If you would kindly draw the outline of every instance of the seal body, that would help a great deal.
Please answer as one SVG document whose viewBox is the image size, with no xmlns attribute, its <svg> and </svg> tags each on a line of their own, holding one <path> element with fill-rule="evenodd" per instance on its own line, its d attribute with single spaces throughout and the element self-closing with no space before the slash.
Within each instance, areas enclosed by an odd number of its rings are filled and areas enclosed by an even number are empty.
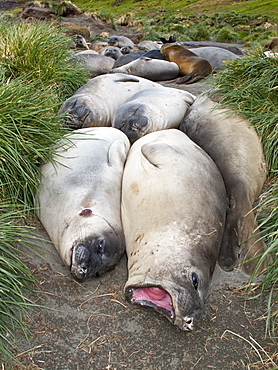
<svg viewBox="0 0 278 370">
<path fill-rule="evenodd" d="M 112 126 L 117 128 L 124 132 L 132 142 L 148 133 L 165 129 L 174 128 L 178 128 L 187 110 L 194 100 L 194 96 L 186 91 L 168 87 L 159 87 L 143 90 L 135 94 L 129 101 L 118 108 L 112 122 Z"/>
<path fill-rule="evenodd" d="M 124 46 L 129 46 L 134 47 L 134 45 L 133 41 L 129 38 L 125 36 L 121 36 L 113 35 L 108 38 L 108 45 L 115 46 L 119 47 L 120 48 Z"/>
<path fill-rule="evenodd" d="M 198 56 L 207 60 L 210 64 L 213 70 L 213 71 L 222 70 L 226 69 L 225 62 L 225 61 L 232 60 L 236 58 L 239 58 L 240 56 L 226 49 L 225 49 L 218 47 L 209 46 L 205 47 L 189 48 L 188 50 L 192 52 Z"/>
<path fill-rule="evenodd" d="M 220 107 L 206 96 L 197 98 L 188 110 L 179 128 L 207 152 L 219 168 L 224 180 L 229 201 L 225 228 L 219 258 L 219 264 L 225 270 L 230 271 L 240 263 L 254 257 L 263 251 L 265 247 L 260 235 L 255 231 L 257 224 L 254 219 L 253 204 L 261 192 L 266 176 L 266 168 L 264 156 L 260 140 L 254 129 L 248 121 Z M 248 274 L 252 273 L 258 261 L 254 260 L 243 265 L 242 270 Z"/>
<path fill-rule="evenodd" d="M 100 55 L 96 52 L 92 50 L 87 50 L 76 53 L 72 58 L 71 57 L 72 62 L 77 63 L 81 65 L 85 68 L 89 70 L 90 74 L 94 77 L 98 75 L 107 73 L 109 71 L 113 68 L 114 63 L 114 59 L 111 58 L 103 55 Z"/>
<path fill-rule="evenodd" d="M 100 128 L 89 128 L 78 130 L 65 137 L 62 141 L 58 143 L 53 162 L 48 162 L 41 167 L 41 182 L 38 189 L 37 198 L 38 209 L 37 214 L 65 265 L 70 269 L 73 276 L 79 279 L 83 279 L 102 274 L 113 267 L 119 260 L 123 254 L 125 248 L 120 213 L 121 186 L 123 169 L 130 142 L 122 132 L 111 127 L 102 127 Z"/>
<path fill-rule="evenodd" d="M 105 56 L 108 57 L 112 58 L 114 60 L 113 65 L 115 61 L 116 60 L 123 55 L 120 48 L 118 47 L 112 46 L 108 46 L 108 47 L 103 50 L 102 50 L 100 54 Z"/>
<path fill-rule="evenodd" d="M 191 51 L 180 45 L 176 44 L 164 44 L 160 50 L 165 59 L 171 62 L 175 62 L 179 67 L 179 73 L 184 76 L 176 82 L 179 83 L 191 83 L 196 82 L 202 78 L 206 77 L 212 73 L 212 68 L 209 62 L 205 59 L 198 56 Z"/>
<path fill-rule="evenodd" d="M 137 53 L 132 53 L 124 54 L 124 55 L 119 57 L 117 60 L 115 60 L 113 67 L 114 68 L 120 67 L 131 62 L 132 61 L 137 59 L 143 56 L 144 52 L 135 52 Z"/>
<path fill-rule="evenodd" d="M 179 68 L 176 63 L 174 63 L 164 60 L 145 57 L 141 57 L 132 61 L 127 64 L 121 66 L 121 67 L 114 68 L 109 72 L 118 73 L 124 73 L 141 77 L 154 81 L 158 81 L 169 80 L 177 77 L 179 73 Z"/>
<path fill-rule="evenodd" d="M 69 98 L 63 103 L 58 113 L 65 113 L 65 123 L 74 129 L 97 126 L 111 126 L 113 117 L 118 107 L 127 101 L 137 92 L 143 89 L 154 87 L 159 85 L 149 80 L 134 76 L 128 76 L 125 74 L 114 73 L 116 74 L 107 74 L 95 77 L 89 80 L 85 85 L 80 88 Z"/>
<path fill-rule="evenodd" d="M 125 294 L 131 303 L 152 307 L 163 314 L 174 324 L 185 330 L 192 330 L 196 319 L 200 316 L 217 259 L 225 220 L 226 204 L 226 193 L 221 174 L 209 156 L 183 133 L 175 128 L 151 133 L 137 140 L 131 147 L 124 170 L 122 192 L 122 217 L 128 260 L 128 280 L 125 286 Z"/>
</svg>

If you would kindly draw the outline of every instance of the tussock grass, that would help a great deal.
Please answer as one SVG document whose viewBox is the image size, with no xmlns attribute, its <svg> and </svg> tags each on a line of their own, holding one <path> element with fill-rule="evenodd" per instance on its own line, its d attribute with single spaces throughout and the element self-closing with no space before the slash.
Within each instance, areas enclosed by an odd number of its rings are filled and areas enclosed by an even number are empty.
<svg viewBox="0 0 278 370">
<path fill-rule="evenodd" d="M 23 322 L 22 318 L 27 309 L 35 304 L 30 299 L 26 298 L 26 291 L 33 292 L 31 286 L 35 286 L 36 281 L 29 269 L 23 261 L 22 257 L 19 253 L 16 244 L 21 244 L 30 247 L 32 243 L 31 229 L 16 223 L 14 219 L 18 219 L 19 212 L 12 209 L 1 201 L 0 206 L 0 352 L 6 359 L 14 357 L 11 348 L 13 346 L 14 334 L 19 331 L 27 336 L 28 331 Z"/>
<path fill-rule="evenodd" d="M 254 126 L 261 139 L 263 145 L 265 156 L 269 171 L 269 177 L 272 184 L 261 196 L 257 210 L 257 217 L 259 221 L 259 227 L 263 232 L 267 245 L 267 250 L 261 257 L 259 264 L 262 260 L 272 258 L 272 262 L 268 266 L 261 284 L 260 296 L 266 292 L 268 293 L 267 316 L 266 328 L 272 335 L 277 338 L 278 321 L 278 311 L 277 307 L 278 299 L 278 149 L 278 57 L 272 58 L 266 57 L 261 50 L 257 50 L 246 57 L 240 58 L 227 62 L 227 70 L 218 73 L 214 80 L 214 87 L 217 91 L 222 93 L 221 103 L 247 118 Z"/>
<path fill-rule="evenodd" d="M 6 79 L 11 78 L 13 79 L 24 75 L 33 81 L 39 81 L 45 86 L 50 86 L 55 89 L 59 97 L 63 99 L 73 94 L 76 89 L 86 82 L 89 77 L 88 72 L 81 67 L 71 64 L 69 61 L 71 54 L 69 47 L 72 40 L 62 34 L 58 27 L 50 23 L 44 22 L 35 23 L 31 25 L 28 23 L 18 23 L 0 22 L 0 32 L 1 36 L 0 43 L 0 62 L 5 74 Z"/>
<path fill-rule="evenodd" d="M 39 165 L 51 159 L 52 155 L 51 145 L 65 133 L 65 129 L 59 122 L 59 117 L 57 112 L 59 105 L 59 100 L 51 87 L 45 87 L 36 81 L 30 81 L 29 76 L 20 77 L 13 80 L 6 80 L 3 76 L 0 79 L 0 98 L 1 102 L 0 109 L 0 176 L 1 190 L 0 194 L 7 204 L 13 205 L 22 204 L 27 208 L 33 207 L 33 199 L 38 183 L 38 169 Z"/>
<path fill-rule="evenodd" d="M 18 220 L 23 217 L 27 217 L 34 204 L 34 199 L 39 180 L 39 165 L 52 159 L 53 145 L 66 131 L 59 121 L 58 110 L 62 101 L 87 82 L 89 76 L 86 70 L 71 63 L 70 58 L 69 44 L 71 40 L 63 35 L 59 29 L 52 24 L 42 22 L 33 24 L 23 23 L 11 23 L 0 20 L 0 128 L 0 194 L 1 198 L 0 209 L 0 351 L 8 361 L 14 359 L 11 348 L 14 334 L 19 330 L 27 337 L 27 332 L 23 318 L 24 314 L 29 307 L 35 305 L 26 296 L 26 290 L 32 290 L 30 287 L 35 280 L 14 244 L 27 245 L 26 236 L 30 237 L 30 228 L 22 227 Z"/>
</svg>

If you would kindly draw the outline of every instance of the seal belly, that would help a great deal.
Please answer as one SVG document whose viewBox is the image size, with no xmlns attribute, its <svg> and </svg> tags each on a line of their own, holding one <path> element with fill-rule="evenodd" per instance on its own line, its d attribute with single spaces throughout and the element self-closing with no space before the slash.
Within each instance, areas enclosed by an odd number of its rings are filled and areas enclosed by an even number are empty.
<svg viewBox="0 0 278 370">
<path fill-rule="evenodd" d="M 122 217 L 128 260 L 128 280 L 125 286 L 126 296 L 133 303 L 151 306 L 163 314 L 174 324 L 185 330 L 192 330 L 194 321 L 200 316 L 208 290 L 210 281 L 217 259 L 224 225 L 226 208 L 226 193 L 222 178 L 214 163 L 206 153 L 181 132 L 174 129 L 170 129 L 151 133 L 137 140 L 130 149 L 123 176 L 122 197 Z"/>
</svg>

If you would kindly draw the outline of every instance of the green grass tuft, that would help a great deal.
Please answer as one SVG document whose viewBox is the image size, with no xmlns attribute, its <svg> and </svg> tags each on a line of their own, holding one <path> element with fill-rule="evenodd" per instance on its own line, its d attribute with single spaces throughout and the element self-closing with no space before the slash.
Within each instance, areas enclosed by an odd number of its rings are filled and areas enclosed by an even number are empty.
<svg viewBox="0 0 278 370">
<path fill-rule="evenodd" d="M 27 336 L 28 331 L 26 327 L 23 323 L 23 317 L 26 311 L 30 306 L 34 307 L 35 305 L 30 299 L 26 298 L 26 292 L 33 293 L 31 286 L 35 286 L 36 281 L 29 269 L 25 263 L 17 248 L 18 243 L 29 248 L 33 244 L 34 240 L 31 236 L 32 231 L 30 227 L 23 226 L 18 220 L 19 216 L 19 212 L 12 209 L 1 202 L 0 207 L 0 351 L 5 359 L 13 358 L 12 348 L 14 339 L 14 334 L 18 331 Z"/>
</svg>

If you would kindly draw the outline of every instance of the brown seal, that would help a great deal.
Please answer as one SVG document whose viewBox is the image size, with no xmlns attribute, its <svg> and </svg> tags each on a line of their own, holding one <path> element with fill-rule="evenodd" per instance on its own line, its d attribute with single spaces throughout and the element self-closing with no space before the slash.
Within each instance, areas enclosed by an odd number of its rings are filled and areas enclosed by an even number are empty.
<svg viewBox="0 0 278 370">
<path fill-rule="evenodd" d="M 187 83 L 187 84 L 195 82 L 205 77 L 206 77 L 212 73 L 212 68 L 209 62 L 205 59 L 198 56 L 191 51 L 180 45 L 176 44 L 164 44 L 160 50 L 161 53 L 167 61 L 174 62 L 179 66 L 179 73 L 184 76 L 177 81 L 177 83 Z"/>
</svg>

